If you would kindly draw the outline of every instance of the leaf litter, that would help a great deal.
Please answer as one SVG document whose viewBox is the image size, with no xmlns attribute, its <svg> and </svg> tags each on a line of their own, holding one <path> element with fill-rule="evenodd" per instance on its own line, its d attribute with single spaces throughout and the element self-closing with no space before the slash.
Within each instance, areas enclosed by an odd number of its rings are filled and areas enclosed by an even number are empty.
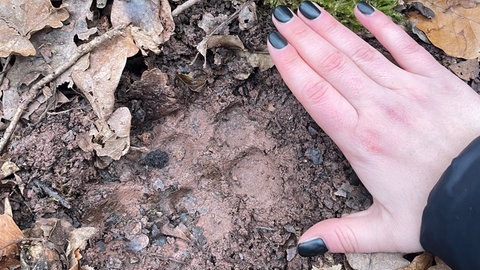
<svg viewBox="0 0 480 270">
<path fill-rule="evenodd" d="M 43 89 L 42 93 L 44 99 L 38 103 L 44 103 L 49 98 L 53 97 L 57 87 L 66 82 L 70 87 L 77 86 L 86 97 L 100 120 L 92 124 L 90 143 L 91 149 L 95 149 L 97 155 L 109 159 L 118 159 L 127 152 L 130 144 L 130 134 L 131 116 L 127 108 L 121 107 L 115 110 L 113 93 L 118 85 L 119 75 L 125 66 L 126 59 L 140 51 L 144 54 L 150 52 L 161 53 L 160 45 L 169 38 L 174 28 L 173 20 L 168 21 L 165 25 L 161 24 L 149 29 L 147 23 L 137 14 L 130 14 L 132 6 L 120 5 L 117 11 L 118 21 L 111 20 L 114 24 L 121 21 L 132 24 L 123 36 L 106 43 L 81 59 L 67 72 Z M 90 8 L 91 0 L 83 6 L 80 1 L 63 1 L 72 3 L 64 7 L 70 14 L 66 25 L 59 29 L 40 30 L 36 33 L 32 30 L 30 40 L 37 51 L 35 57 L 16 57 L 15 63 L 8 73 L 11 77 L 6 76 L 2 89 L 5 101 L 5 91 L 27 91 L 30 85 L 53 70 L 59 63 L 68 60 L 69 53 L 57 53 L 56 48 L 62 44 L 70 43 L 64 51 L 78 48 L 73 38 L 77 37 L 81 40 L 86 42 L 94 35 L 101 34 L 98 29 L 88 27 L 86 22 L 91 16 Z M 206 50 L 221 47 L 227 47 L 234 48 L 239 56 L 245 57 L 252 66 L 265 70 L 271 67 L 266 54 L 246 51 L 242 41 L 235 35 L 231 35 L 226 31 L 211 40 L 207 39 L 204 57 L 207 57 Z M 95 233 L 93 228 L 78 232 L 81 240 L 71 240 L 72 243 L 78 243 L 69 248 L 67 254 L 79 261 L 81 256 L 78 250 L 85 246 L 86 240 Z M 155 14 L 166 14 L 160 22 L 170 18 L 168 2 L 164 1 L 152 6 L 152 2 L 142 7 L 147 7 L 155 10 L 145 18 L 153 18 L 154 24 L 158 23 Z M 244 6 L 239 14 L 239 28 L 246 28 L 251 27 L 250 21 L 256 20 L 251 13 L 246 12 Z M 204 79 L 194 85 L 192 76 L 178 76 L 193 91 L 198 91 L 205 83 Z M 17 97 L 17 101 L 5 104 L 7 108 L 15 108 L 15 104 L 19 102 Z M 99 63 L 109 67 L 109 71 L 103 70 Z M 54 220 L 46 222 L 56 223 L 64 221 Z M 48 231 L 50 236 L 53 231 L 43 230 L 44 234 Z M 330 269 L 338 269 L 342 268 L 337 265 Z M 247 78 L 249 74 L 239 76 Z M 57 37 L 50 33 L 58 33 Z M 21 74 L 20 70 L 28 71 Z M 77 2 L 79 7 L 73 7 Z M 168 28 L 159 32 L 164 27 Z M 459 5 L 465 5 L 462 1 Z M 17 86 L 11 88 L 13 84 Z M 61 226 L 66 228 L 70 226 Z"/>
</svg>

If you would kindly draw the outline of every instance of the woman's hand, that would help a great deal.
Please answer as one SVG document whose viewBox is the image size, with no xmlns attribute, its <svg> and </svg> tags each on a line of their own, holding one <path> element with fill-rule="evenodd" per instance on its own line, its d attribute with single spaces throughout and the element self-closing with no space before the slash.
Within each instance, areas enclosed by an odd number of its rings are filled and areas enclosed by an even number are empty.
<svg viewBox="0 0 480 270">
<path fill-rule="evenodd" d="M 473 90 L 441 65 L 387 16 L 363 2 L 359 3 L 354 11 L 357 18 L 381 43 L 391 53 L 398 65 L 393 64 L 375 49 L 338 22 L 326 11 L 311 2 L 302 2 L 297 17 L 283 5 L 274 10 L 273 22 L 280 33 L 274 32 L 269 37 L 269 51 L 284 81 L 313 118 L 340 148 L 365 186 L 373 196 L 373 204 L 369 209 L 337 219 L 330 219 L 318 223 L 304 233 L 300 240 L 298 250 L 301 256 L 313 256 L 321 254 L 327 250 L 337 253 L 350 252 L 413 252 L 422 250 L 419 240 L 422 213 L 430 191 L 449 164 L 473 139 L 480 135 L 480 98 Z"/>
</svg>

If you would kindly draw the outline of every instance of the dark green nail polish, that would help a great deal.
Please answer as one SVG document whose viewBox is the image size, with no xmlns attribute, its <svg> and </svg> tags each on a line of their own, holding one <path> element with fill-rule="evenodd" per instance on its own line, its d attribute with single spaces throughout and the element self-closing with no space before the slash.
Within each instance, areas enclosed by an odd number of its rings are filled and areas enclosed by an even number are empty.
<svg viewBox="0 0 480 270">
<path fill-rule="evenodd" d="M 288 45 L 288 43 L 282 35 L 276 31 L 273 32 L 269 34 L 268 39 L 272 46 L 277 49 L 281 49 Z"/>
<path fill-rule="evenodd" d="M 322 255 L 328 251 L 328 249 L 325 244 L 323 240 L 321 238 L 317 238 L 299 244 L 297 247 L 297 251 L 300 256 L 305 257 L 312 257 L 320 255 Z"/>
<path fill-rule="evenodd" d="M 308 1 L 303 1 L 299 6 L 299 10 L 302 14 L 304 16 L 308 19 L 312 20 L 318 18 L 321 14 L 321 12 L 312 2 Z"/>
<path fill-rule="evenodd" d="M 293 14 L 288 7 L 281 5 L 274 8 L 273 13 L 274 17 L 279 21 L 283 23 L 285 23 L 289 21 L 293 18 L 294 15 Z"/>
<path fill-rule="evenodd" d="M 368 15 L 370 15 L 374 13 L 375 9 L 370 5 L 364 1 L 360 1 L 357 5 L 358 10 L 363 14 Z"/>
</svg>

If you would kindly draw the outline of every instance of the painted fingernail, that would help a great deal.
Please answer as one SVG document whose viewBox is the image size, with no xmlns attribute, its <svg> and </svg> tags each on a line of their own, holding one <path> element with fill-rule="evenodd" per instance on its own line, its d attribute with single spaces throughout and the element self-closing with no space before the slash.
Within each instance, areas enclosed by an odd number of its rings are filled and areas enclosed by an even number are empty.
<svg viewBox="0 0 480 270">
<path fill-rule="evenodd" d="M 272 46 L 277 49 L 281 49 L 288 45 L 288 43 L 282 35 L 276 31 L 273 32 L 269 34 L 268 39 Z"/>
<path fill-rule="evenodd" d="M 312 20 L 318 18 L 321 14 L 321 12 L 312 2 L 308 1 L 304 1 L 299 5 L 299 9 L 303 16 L 304 16 L 308 19 Z"/>
<path fill-rule="evenodd" d="M 360 1 L 357 5 L 358 10 L 363 14 L 368 15 L 370 15 L 374 13 L 375 9 L 370 5 L 364 1 Z"/>
<path fill-rule="evenodd" d="M 291 20 L 293 17 L 294 16 L 290 9 L 288 7 L 281 5 L 274 8 L 273 13 L 274 17 L 279 21 L 283 23 L 285 23 Z"/>
<path fill-rule="evenodd" d="M 320 255 L 322 255 L 328 251 L 328 249 L 325 244 L 323 240 L 321 238 L 317 238 L 299 244 L 297 247 L 297 251 L 300 256 L 305 257 L 312 257 Z"/>
</svg>

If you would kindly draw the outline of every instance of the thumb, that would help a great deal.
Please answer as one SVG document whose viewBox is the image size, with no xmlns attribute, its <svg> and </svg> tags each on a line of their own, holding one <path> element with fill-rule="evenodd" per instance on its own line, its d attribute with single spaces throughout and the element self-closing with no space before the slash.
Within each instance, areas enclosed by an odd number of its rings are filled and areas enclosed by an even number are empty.
<svg viewBox="0 0 480 270">
<path fill-rule="evenodd" d="M 364 253 L 373 252 L 386 249 L 385 242 L 390 242 L 385 239 L 391 239 L 391 235 L 395 228 L 389 228 L 382 219 L 382 215 L 372 207 L 367 210 L 339 218 L 329 219 L 318 223 L 310 228 L 300 237 L 297 249 L 299 255 L 303 257 L 311 257 L 321 255 L 328 251 L 335 253 Z"/>
</svg>

